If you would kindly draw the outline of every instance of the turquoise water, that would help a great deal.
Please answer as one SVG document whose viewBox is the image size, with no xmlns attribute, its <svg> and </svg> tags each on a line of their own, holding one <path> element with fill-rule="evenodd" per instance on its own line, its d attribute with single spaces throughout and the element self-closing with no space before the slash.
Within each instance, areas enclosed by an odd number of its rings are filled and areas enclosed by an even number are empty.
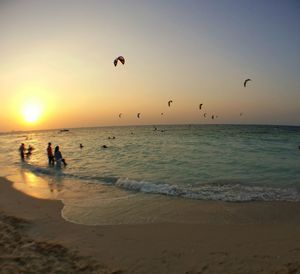
<svg viewBox="0 0 300 274">
<path fill-rule="evenodd" d="M 219 125 L 172 125 L 168 126 L 158 126 L 156 131 L 153 126 L 89 128 L 73 129 L 66 132 L 54 130 L 35 132 L 0 134 L 0 165 L 26 170 L 43 177 L 73 179 L 85 185 L 104 185 L 111 189 L 115 188 L 124 190 L 130 194 L 143 193 L 165 195 L 189 199 L 235 201 L 300 201 L 300 195 L 300 127 L 276 126 L 257 126 Z M 66 168 L 59 169 L 48 166 L 46 149 L 48 141 L 52 142 L 52 146 L 60 145 L 63 156 L 69 164 Z M 18 148 L 21 142 L 34 147 L 33 154 L 22 165 L 18 153 Z M 79 146 L 80 142 L 84 145 L 82 150 Z M 108 139 L 114 135 L 116 139 Z M 101 148 L 105 144 L 108 148 Z"/>
</svg>

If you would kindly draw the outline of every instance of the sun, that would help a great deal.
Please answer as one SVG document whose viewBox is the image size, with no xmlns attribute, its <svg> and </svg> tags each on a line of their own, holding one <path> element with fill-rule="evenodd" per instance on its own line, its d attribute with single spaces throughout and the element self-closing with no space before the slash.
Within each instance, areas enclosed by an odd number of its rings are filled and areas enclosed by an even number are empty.
<svg viewBox="0 0 300 274">
<path fill-rule="evenodd" d="M 24 120 L 28 123 L 33 123 L 37 121 L 40 117 L 42 112 L 42 108 L 40 103 L 36 101 L 28 101 L 26 102 L 25 102 L 22 108 L 22 113 Z"/>
</svg>

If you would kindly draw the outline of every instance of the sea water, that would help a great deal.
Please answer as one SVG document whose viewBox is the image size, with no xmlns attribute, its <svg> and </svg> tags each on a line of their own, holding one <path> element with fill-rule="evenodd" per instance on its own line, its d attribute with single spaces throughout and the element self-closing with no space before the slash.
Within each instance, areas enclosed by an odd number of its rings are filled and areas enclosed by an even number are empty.
<svg viewBox="0 0 300 274">
<path fill-rule="evenodd" d="M 263 201 L 300 201 L 300 127 L 286 126 L 236 125 L 162 125 L 157 127 L 147 126 L 108 127 L 70 129 L 69 131 L 51 130 L 44 131 L 4 133 L 0 135 L 0 161 L 2 176 L 13 176 L 18 169 L 29 181 L 28 176 L 36 176 L 46 181 L 51 194 L 65 202 L 64 214 L 85 216 L 87 223 L 100 204 L 107 213 L 106 218 L 112 219 L 118 204 L 124 209 L 124 202 L 131 211 L 138 210 L 135 205 L 140 204 L 140 208 L 147 208 L 147 201 L 154 195 L 161 203 L 170 197 L 174 199 L 213 200 L 236 202 Z M 49 167 L 46 151 L 48 142 L 52 142 L 53 150 L 57 144 L 68 164 L 65 168 Z M 18 148 L 21 143 L 33 146 L 35 150 L 23 163 L 20 159 Z M 38 187 L 31 182 L 30 190 Z M 127 214 L 120 212 L 122 216 Z M 153 212 L 158 209 L 152 208 Z"/>
</svg>

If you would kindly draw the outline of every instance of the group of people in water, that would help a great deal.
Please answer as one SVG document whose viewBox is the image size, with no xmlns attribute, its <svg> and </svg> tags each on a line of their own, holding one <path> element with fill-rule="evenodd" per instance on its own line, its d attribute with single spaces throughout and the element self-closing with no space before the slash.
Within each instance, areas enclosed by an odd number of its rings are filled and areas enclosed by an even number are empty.
<svg viewBox="0 0 300 274">
<path fill-rule="evenodd" d="M 67 164 L 65 160 L 62 156 L 62 154 L 58 145 L 55 148 L 53 154 L 52 146 L 51 142 L 49 142 L 46 151 L 47 151 L 48 161 L 49 166 L 54 166 L 56 162 L 56 166 L 60 168 L 62 163 L 65 167 Z M 25 161 L 25 154 L 28 158 L 31 154 L 34 149 L 30 144 L 29 146 L 26 153 L 26 148 L 24 143 L 22 143 L 19 148 L 20 156 L 22 161 Z"/>
<path fill-rule="evenodd" d="M 61 167 L 61 163 L 63 163 L 65 167 L 67 164 L 64 158 L 63 158 L 58 145 L 55 147 L 54 154 L 53 154 L 51 141 L 50 143 L 49 141 L 47 149 L 48 161 L 49 166 L 54 166 L 55 161 L 56 162 L 56 166 L 59 167 Z"/>
<path fill-rule="evenodd" d="M 20 154 L 21 159 L 24 160 L 25 160 L 25 154 L 27 158 L 28 157 L 32 154 L 32 152 L 34 149 L 30 144 L 27 150 L 27 153 L 26 150 L 25 145 L 23 142 L 19 148 Z"/>
</svg>

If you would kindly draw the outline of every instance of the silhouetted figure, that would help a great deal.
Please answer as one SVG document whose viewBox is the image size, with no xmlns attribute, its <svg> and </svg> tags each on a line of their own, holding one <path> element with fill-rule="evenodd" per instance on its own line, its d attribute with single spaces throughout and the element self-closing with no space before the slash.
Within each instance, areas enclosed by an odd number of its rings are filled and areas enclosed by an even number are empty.
<svg viewBox="0 0 300 274">
<path fill-rule="evenodd" d="M 56 163 L 57 168 L 58 167 L 61 167 L 61 163 L 65 164 L 63 165 L 66 166 L 67 164 L 65 160 L 65 159 L 62 158 L 62 155 L 59 149 L 59 146 L 56 146 L 55 149 L 54 155 Z"/>
<path fill-rule="evenodd" d="M 54 165 L 54 157 L 51 145 L 51 141 L 50 143 L 49 141 L 47 149 L 48 163 L 51 167 L 52 166 Z"/>
<path fill-rule="evenodd" d="M 102 145 L 102 148 L 109 148 L 105 145 Z"/>
<path fill-rule="evenodd" d="M 27 150 L 26 157 L 30 158 L 29 157 L 31 156 L 32 152 L 34 149 L 30 144 Z"/>
<path fill-rule="evenodd" d="M 24 161 L 25 157 L 25 147 L 24 143 L 21 143 L 20 147 L 19 148 L 20 156 L 22 161 Z"/>
<path fill-rule="evenodd" d="M 80 142 L 80 148 L 82 149 L 84 147 Z"/>
</svg>

